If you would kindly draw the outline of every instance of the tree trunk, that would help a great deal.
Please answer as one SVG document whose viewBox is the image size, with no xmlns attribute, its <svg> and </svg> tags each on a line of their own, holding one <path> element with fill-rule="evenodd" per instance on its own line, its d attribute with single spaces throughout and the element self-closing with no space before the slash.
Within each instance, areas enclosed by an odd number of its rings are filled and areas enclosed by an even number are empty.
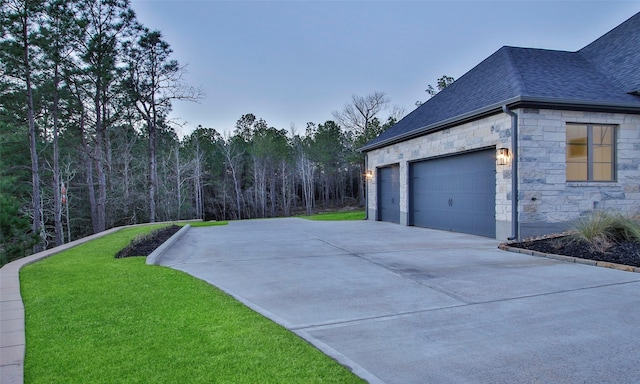
<svg viewBox="0 0 640 384">
<path fill-rule="evenodd" d="M 72 237 L 71 233 L 70 220 L 69 208 L 70 202 L 70 196 L 69 189 L 71 181 L 74 177 L 70 170 L 71 165 L 66 163 L 65 168 L 65 175 L 64 179 L 65 179 L 64 185 L 66 190 L 64 196 L 63 194 L 64 200 L 65 216 L 67 235 L 67 242 L 71 242 Z"/>
<path fill-rule="evenodd" d="M 203 195 L 202 180 L 202 155 L 200 149 L 199 143 L 200 142 L 196 141 L 196 151 L 194 161 L 194 195 L 195 201 L 196 219 L 204 219 Z"/>
<path fill-rule="evenodd" d="M 31 68 L 29 52 L 28 15 L 27 5 L 25 1 L 24 15 L 22 21 L 23 54 L 27 97 L 27 116 L 29 131 L 30 152 L 31 160 L 32 190 L 32 207 L 33 213 L 32 230 L 35 235 L 40 236 L 38 241 L 33 248 L 33 252 L 36 253 L 43 250 L 43 216 L 41 202 L 40 180 L 39 173 L 39 166 L 37 150 L 37 143 L 36 139 L 37 135 L 34 117 L 34 110 L 33 95 L 31 79 Z"/>
<path fill-rule="evenodd" d="M 104 128 L 102 116 L 101 81 L 98 79 L 96 86 L 96 92 L 94 100 L 94 104 L 96 116 L 96 145 L 94 149 L 94 158 L 96 161 L 96 169 L 98 180 L 98 197 L 96 201 L 96 226 L 94 229 L 94 233 L 103 232 L 106 228 L 106 201 L 107 197 L 106 186 L 106 177 L 104 169 Z"/>
<path fill-rule="evenodd" d="M 181 185 L 182 181 L 180 164 L 179 145 L 176 145 L 175 159 L 176 165 L 176 186 L 177 202 L 176 219 L 179 220 L 181 219 L 181 205 L 182 201 L 181 192 Z"/>
<path fill-rule="evenodd" d="M 234 189 L 236 197 L 236 217 L 238 220 L 242 219 L 241 208 L 241 193 L 238 177 L 236 173 L 235 167 L 232 166 L 232 176 L 234 185 Z"/>
<path fill-rule="evenodd" d="M 54 95 L 52 112 L 53 114 L 53 185 L 54 207 L 55 242 L 56 247 L 64 244 L 64 237 L 62 221 L 61 186 L 61 182 L 59 158 L 59 148 L 58 144 L 59 126 L 59 71 L 58 64 L 56 62 L 54 72 Z"/>
<path fill-rule="evenodd" d="M 270 203 L 270 217 L 275 217 L 276 215 L 277 200 L 276 179 L 276 173 L 274 169 L 272 167 L 272 172 L 269 173 L 270 185 L 269 191 Z"/>
<path fill-rule="evenodd" d="M 88 191 L 93 233 L 99 233 L 99 228 L 96 197 L 95 190 L 93 170 L 94 160 L 91 155 L 92 151 L 87 142 L 85 135 L 85 114 L 82 112 L 79 125 L 80 129 L 81 142 L 83 149 L 83 154 L 82 154 L 85 166 L 86 180 Z"/>
<path fill-rule="evenodd" d="M 151 118 L 148 118 L 147 121 L 149 140 L 148 146 L 149 150 L 149 165 L 148 187 L 149 209 L 149 222 L 153 224 L 156 220 L 156 205 L 155 200 L 157 181 L 157 156 L 156 152 L 157 148 L 157 137 L 156 128 Z"/>
</svg>

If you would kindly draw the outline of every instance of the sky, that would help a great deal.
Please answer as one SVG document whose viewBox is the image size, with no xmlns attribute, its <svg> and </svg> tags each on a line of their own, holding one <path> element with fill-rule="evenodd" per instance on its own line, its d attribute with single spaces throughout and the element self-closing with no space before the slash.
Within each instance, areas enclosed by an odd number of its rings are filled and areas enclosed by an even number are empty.
<svg viewBox="0 0 640 384">
<path fill-rule="evenodd" d="M 576 0 L 532 1 L 266 1 L 161 0 L 131 0 L 131 5 L 138 18 L 146 27 L 160 31 L 173 50 L 173 58 L 186 67 L 185 80 L 191 85 L 202 89 L 204 96 L 199 102 L 175 102 L 171 116 L 180 135 L 186 135 L 199 125 L 225 133 L 232 132 L 236 122 L 242 115 L 251 113 L 275 128 L 304 133 L 307 122 L 323 123 L 350 101 L 352 96 L 384 91 L 393 105 L 405 108 L 406 114 L 414 109 L 416 101 L 429 99 L 425 89 L 443 75 L 459 78 L 504 45 L 571 51 L 577 51 L 640 11 L 640 1 L 580 1 Z"/>
</svg>

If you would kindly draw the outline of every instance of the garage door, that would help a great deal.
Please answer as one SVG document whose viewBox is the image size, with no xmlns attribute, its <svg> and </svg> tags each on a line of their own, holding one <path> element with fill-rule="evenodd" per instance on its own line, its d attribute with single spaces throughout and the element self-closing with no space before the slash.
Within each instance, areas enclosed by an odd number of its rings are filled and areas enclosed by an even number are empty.
<svg viewBox="0 0 640 384">
<path fill-rule="evenodd" d="M 399 165 L 387 167 L 378 169 L 378 220 L 399 223 L 400 221 L 400 206 L 399 202 L 400 198 L 400 178 Z"/>
<path fill-rule="evenodd" d="M 410 220 L 413 225 L 478 235 L 495 238 L 495 150 L 491 149 L 412 163 L 410 167 Z"/>
</svg>

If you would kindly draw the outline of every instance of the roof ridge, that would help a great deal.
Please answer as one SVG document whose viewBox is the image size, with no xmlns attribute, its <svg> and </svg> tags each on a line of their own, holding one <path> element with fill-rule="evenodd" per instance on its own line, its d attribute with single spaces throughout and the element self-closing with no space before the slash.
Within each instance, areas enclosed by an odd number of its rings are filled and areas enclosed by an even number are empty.
<svg viewBox="0 0 640 384">
<path fill-rule="evenodd" d="M 517 94 L 521 95 L 525 94 L 526 88 L 519 68 L 518 68 L 512 55 L 512 49 L 528 49 L 526 48 L 508 46 L 504 46 L 497 52 L 503 51 L 506 56 L 506 62 L 510 71 L 513 73 L 508 78 L 511 86 Z"/>
<path fill-rule="evenodd" d="M 591 47 L 595 46 L 599 44 L 619 32 L 620 30 L 625 28 L 629 24 L 633 23 L 635 18 L 640 19 L 640 12 L 639 12 L 631 16 L 621 23 L 617 25 L 599 37 L 588 44 L 581 48 L 578 52 L 589 51 Z"/>
<path fill-rule="evenodd" d="M 554 49 L 540 48 L 530 47 L 526 47 L 514 46 L 506 45 L 501 48 L 513 49 L 526 50 L 537 51 L 558 52 L 573 53 L 575 52 L 564 50 Z"/>
<path fill-rule="evenodd" d="M 628 93 L 625 89 L 624 85 L 619 82 L 612 74 L 604 70 L 596 63 L 586 54 L 581 50 L 576 52 L 575 52 L 577 56 L 581 58 L 593 71 L 599 74 L 614 87 L 619 89 L 621 92 Z"/>
<path fill-rule="evenodd" d="M 640 18 L 639 12 L 582 48 L 577 53 L 595 69 L 616 86 L 626 93 L 632 94 L 640 89 L 640 73 L 637 69 L 640 64 Z"/>
</svg>

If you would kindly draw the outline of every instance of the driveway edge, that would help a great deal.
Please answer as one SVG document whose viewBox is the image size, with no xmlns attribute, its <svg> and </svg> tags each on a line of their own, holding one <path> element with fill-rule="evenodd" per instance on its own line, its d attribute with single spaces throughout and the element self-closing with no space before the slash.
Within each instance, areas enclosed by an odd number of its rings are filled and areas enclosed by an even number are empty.
<svg viewBox="0 0 640 384">
<path fill-rule="evenodd" d="M 505 251 L 533 256 L 542 257 L 573 263 L 582 264 L 631 272 L 640 273 L 640 267 L 636 267 L 620 264 L 602 261 L 598 261 L 589 259 L 585 259 L 562 255 L 551 254 L 525 249 L 513 247 L 501 243 L 498 248 Z"/>
<path fill-rule="evenodd" d="M 155 250 L 151 254 L 147 256 L 146 260 L 146 264 L 151 265 L 159 265 L 159 261 L 163 254 L 192 227 L 188 224 L 187 224 L 174 234 Z"/>
<path fill-rule="evenodd" d="M 350 371 L 370 384 L 385 384 L 382 380 L 348 357 L 318 339 L 314 337 L 303 328 L 296 328 L 295 326 L 279 316 L 260 306 L 222 285 L 216 285 L 198 277 L 194 277 L 222 291 L 243 305 L 293 333 Z M 181 271 L 185 273 L 189 272 Z"/>
</svg>

